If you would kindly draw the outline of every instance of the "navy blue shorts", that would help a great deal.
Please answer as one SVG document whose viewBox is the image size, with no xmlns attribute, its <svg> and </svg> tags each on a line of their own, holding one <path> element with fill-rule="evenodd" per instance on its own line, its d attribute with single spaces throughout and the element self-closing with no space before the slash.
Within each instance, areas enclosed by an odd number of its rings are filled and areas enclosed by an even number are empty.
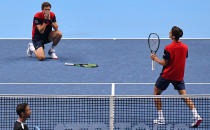
<svg viewBox="0 0 210 130">
<path fill-rule="evenodd" d="M 158 89 L 162 90 L 166 90 L 170 83 L 172 83 L 174 87 L 174 89 L 179 90 L 185 90 L 185 85 L 184 80 L 182 81 L 177 81 L 167 80 L 163 78 L 160 76 L 157 80 L 155 85 Z"/>
<path fill-rule="evenodd" d="M 52 42 L 47 39 L 44 40 L 34 41 L 33 40 L 33 44 L 35 48 L 35 50 L 36 50 L 41 47 L 43 47 L 44 50 L 44 44 L 46 44 L 50 42 Z"/>
</svg>

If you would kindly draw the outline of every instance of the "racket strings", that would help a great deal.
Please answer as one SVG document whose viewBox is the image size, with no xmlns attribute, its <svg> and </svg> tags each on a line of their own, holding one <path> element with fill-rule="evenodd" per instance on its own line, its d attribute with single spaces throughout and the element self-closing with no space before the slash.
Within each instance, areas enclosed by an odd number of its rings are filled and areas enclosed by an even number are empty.
<svg viewBox="0 0 210 130">
<path fill-rule="evenodd" d="M 159 46 L 159 38 L 157 36 L 153 36 L 149 38 L 149 45 L 152 53 L 154 53 L 158 50 Z"/>
</svg>

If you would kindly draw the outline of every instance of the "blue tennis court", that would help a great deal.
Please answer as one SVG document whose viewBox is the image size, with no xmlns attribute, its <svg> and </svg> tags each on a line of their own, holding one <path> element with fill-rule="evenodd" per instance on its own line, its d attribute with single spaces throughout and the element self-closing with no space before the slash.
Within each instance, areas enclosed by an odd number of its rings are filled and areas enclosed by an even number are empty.
<svg viewBox="0 0 210 130">
<path fill-rule="evenodd" d="M 108 83 L 116 83 L 116 94 L 123 95 L 140 95 L 144 94 L 148 95 L 153 94 L 153 86 L 161 71 L 162 67 L 156 63 L 156 71 L 151 71 L 151 65 L 150 52 L 148 48 L 147 39 L 63 39 L 56 49 L 59 60 L 47 59 L 41 62 L 34 57 L 30 58 L 26 56 L 27 43 L 31 41 L 28 39 L 1 39 L 0 42 L 1 51 L 0 70 L 0 94 L 51 94 L 78 95 L 82 94 L 89 95 L 106 95 L 111 93 L 111 84 L 105 84 Z M 209 81 L 210 73 L 209 53 L 208 48 L 210 40 L 208 39 L 183 39 L 182 41 L 188 45 L 189 49 L 189 57 L 187 60 L 185 74 L 185 78 L 188 94 L 209 94 L 210 92 Z M 64 66 L 64 62 L 81 63 L 95 63 L 100 65 L 96 68 L 84 68 L 80 67 Z M 157 56 L 162 57 L 164 46 L 172 41 L 168 39 L 161 39 L 161 44 Z M 177 94 L 171 85 L 165 94 Z M 46 51 L 49 49 L 50 45 L 46 45 Z M 79 83 L 77 84 L 70 84 L 72 83 Z M 88 83 L 86 84 L 79 84 L 81 83 Z M 90 84 L 92 83 L 99 83 L 97 84 Z"/>
<path fill-rule="evenodd" d="M 1 128 L 9 128 L 17 117 L 13 108 L 16 108 L 17 103 L 28 102 L 32 110 L 32 117 L 27 121 L 31 130 L 33 126 L 38 125 L 43 130 L 51 130 L 80 129 L 78 128 L 103 130 L 112 129 L 138 129 L 142 128 L 149 129 L 173 129 L 184 128 L 188 129 L 188 126 L 191 122 L 192 115 L 185 103 L 180 100 L 180 97 L 176 96 L 172 98 L 171 95 L 178 95 L 171 84 L 164 94 L 170 97 L 161 97 L 164 105 L 164 113 L 166 114 L 167 124 L 163 126 L 155 125 L 151 122 L 156 118 L 157 113 L 155 109 L 153 98 L 158 98 L 145 95 L 153 95 L 153 86 L 161 71 L 162 67 L 156 63 L 155 71 L 151 71 L 151 65 L 150 52 L 148 48 L 147 39 L 63 39 L 56 49 L 59 59 L 55 60 L 48 58 L 43 61 L 38 61 L 34 56 L 30 58 L 26 56 L 27 45 L 30 39 L 0 39 L 0 46 L 2 50 L 0 62 L 0 88 L 2 112 L 7 111 L 12 116 L 2 115 L 2 118 L 8 118 L 8 121 L 1 120 L 2 124 L 6 125 Z M 210 84 L 209 80 L 210 74 L 209 63 L 208 59 L 210 55 L 207 49 L 210 39 L 183 39 L 181 40 L 189 46 L 189 57 L 187 60 L 185 76 L 186 87 L 188 94 L 199 94 L 200 96 L 191 96 L 199 112 L 204 120 L 200 127 L 196 130 L 208 129 L 209 118 L 209 96 L 201 96 L 210 93 Z M 96 68 L 86 68 L 71 66 L 65 66 L 64 62 L 81 63 L 92 63 L 100 65 Z M 168 39 L 161 39 L 161 44 L 157 56 L 162 57 L 164 46 L 172 42 Z M 46 45 L 45 50 L 49 49 L 51 45 Z M 119 96 L 113 97 L 109 95 L 117 95 Z M 44 122 L 38 119 L 42 118 Z M 179 113 L 186 113 L 183 115 Z"/>
</svg>

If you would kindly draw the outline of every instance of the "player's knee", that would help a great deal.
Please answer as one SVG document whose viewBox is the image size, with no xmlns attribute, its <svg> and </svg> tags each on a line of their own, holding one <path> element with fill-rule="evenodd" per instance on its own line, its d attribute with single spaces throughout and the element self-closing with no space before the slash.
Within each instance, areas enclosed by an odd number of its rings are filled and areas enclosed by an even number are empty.
<svg viewBox="0 0 210 130">
<path fill-rule="evenodd" d="M 163 90 L 158 89 L 155 85 L 154 90 L 154 95 L 161 95 L 162 91 Z"/>
<path fill-rule="evenodd" d="M 156 91 L 154 91 L 154 95 L 159 95 L 161 94 Z"/>
<path fill-rule="evenodd" d="M 57 36 L 61 38 L 62 36 L 62 32 L 58 31 L 57 32 Z"/>
<path fill-rule="evenodd" d="M 42 61 L 47 57 L 43 56 L 37 56 L 37 57 L 39 61 Z"/>
</svg>

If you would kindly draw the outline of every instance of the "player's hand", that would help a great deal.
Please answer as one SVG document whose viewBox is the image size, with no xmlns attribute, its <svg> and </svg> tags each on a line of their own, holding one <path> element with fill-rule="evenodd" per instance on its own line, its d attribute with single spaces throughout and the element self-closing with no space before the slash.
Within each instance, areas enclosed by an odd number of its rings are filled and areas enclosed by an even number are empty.
<svg viewBox="0 0 210 130">
<path fill-rule="evenodd" d="M 44 18 L 47 20 L 50 20 L 50 18 L 49 14 L 44 14 Z"/>
<path fill-rule="evenodd" d="M 50 20 L 50 12 L 44 12 L 44 18 L 48 20 Z"/>
<path fill-rule="evenodd" d="M 151 54 L 151 59 L 155 61 L 155 60 L 157 57 L 157 55 L 155 54 Z"/>
</svg>

